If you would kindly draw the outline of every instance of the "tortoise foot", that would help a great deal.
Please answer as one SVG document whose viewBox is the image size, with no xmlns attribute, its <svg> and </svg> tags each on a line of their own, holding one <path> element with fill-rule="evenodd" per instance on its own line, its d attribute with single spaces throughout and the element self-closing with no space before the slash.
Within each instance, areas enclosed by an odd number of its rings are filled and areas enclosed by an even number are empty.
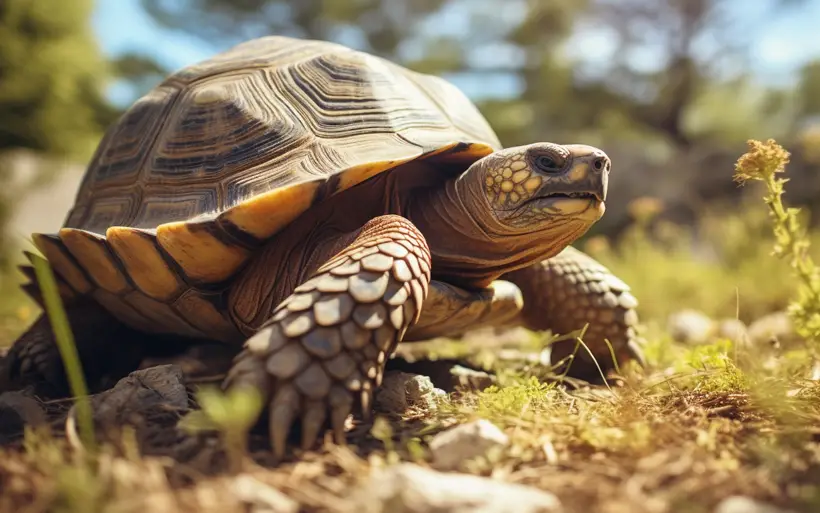
<svg viewBox="0 0 820 513">
<path fill-rule="evenodd" d="M 123 325 L 94 302 L 66 306 L 66 311 L 85 378 L 91 392 L 99 391 L 115 384 L 118 380 L 137 368 L 143 355 L 143 346 L 140 342 L 145 336 Z M 41 397 L 56 398 L 71 395 L 61 355 L 55 340 L 47 314 L 43 313 L 28 330 L 17 339 L 3 360 L 0 372 L 0 391 L 15 390 L 33 387 L 34 392 Z"/>
<path fill-rule="evenodd" d="M 551 349 L 552 362 L 558 372 L 567 372 L 569 376 L 599 383 L 606 375 L 629 362 L 644 363 L 641 339 L 637 331 L 639 321 L 637 313 L 638 302 L 627 284 L 618 278 L 607 268 L 586 254 L 572 247 L 567 247 L 558 255 L 525 268 L 509 273 L 505 277 L 520 287 L 524 297 L 522 316 L 523 325 L 534 330 L 550 330 L 554 333 L 564 335 L 588 326 L 583 339 L 587 347 L 577 347 L 574 339 L 557 342 Z"/>
<path fill-rule="evenodd" d="M 42 314 L 35 322 L 15 343 L 11 348 L 3 361 L 2 378 L 0 378 L 0 389 L 5 391 L 30 385 L 41 385 L 49 384 L 57 390 L 65 389 L 65 377 L 59 352 L 52 335 L 46 316 Z"/>
<path fill-rule="evenodd" d="M 418 319 L 430 283 L 430 255 L 424 239 L 408 220 L 396 216 L 382 216 L 367 223 L 353 242 L 330 260 L 280 304 L 269 321 L 245 343 L 225 381 L 224 388 L 251 386 L 262 392 L 268 403 L 270 437 L 274 454 L 279 458 L 285 455 L 288 433 L 298 419 L 301 423 L 301 446 L 304 451 L 312 448 L 328 423 L 337 444 L 345 444 L 345 419 L 357 408 L 365 418 L 369 417 L 374 388 L 380 386 L 386 362 L 410 326 Z"/>
</svg>

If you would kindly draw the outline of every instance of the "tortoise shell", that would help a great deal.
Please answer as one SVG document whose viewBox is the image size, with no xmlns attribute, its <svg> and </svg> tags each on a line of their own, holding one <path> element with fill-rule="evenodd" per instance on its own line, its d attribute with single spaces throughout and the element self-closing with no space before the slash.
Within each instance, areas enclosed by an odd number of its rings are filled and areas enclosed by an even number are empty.
<svg viewBox="0 0 820 513">
<path fill-rule="evenodd" d="M 173 74 L 139 100 L 105 134 L 87 170 L 63 229 L 56 235 L 35 234 L 34 241 L 72 291 L 83 294 L 98 290 L 118 297 L 135 289 L 157 303 L 176 301 L 187 288 L 227 282 L 259 246 L 316 203 L 390 169 L 416 159 L 431 158 L 469 163 L 501 147 L 496 135 L 474 105 L 456 87 L 442 79 L 414 72 L 375 56 L 332 43 L 273 36 L 250 41 Z"/>
</svg>

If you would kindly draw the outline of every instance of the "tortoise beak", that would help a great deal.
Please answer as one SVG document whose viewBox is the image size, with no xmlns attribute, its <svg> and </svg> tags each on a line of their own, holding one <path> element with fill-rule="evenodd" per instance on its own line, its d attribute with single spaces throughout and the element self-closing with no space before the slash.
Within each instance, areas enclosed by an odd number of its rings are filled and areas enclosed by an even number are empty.
<svg viewBox="0 0 820 513">
<path fill-rule="evenodd" d="M 599 149 L 580 145 L 575 149 L 571 145 L 567 147 L 574 153 L 570 167 L 565 173 L 566 178 L 559 183 L 550 184 L 551 193 L 555 195 L 580 196 L 591 196 L 601 203 L 605 202 L 607 195 L 609 174 L 611 167 L 611 162 L 607 155 Z"/>
</svg>

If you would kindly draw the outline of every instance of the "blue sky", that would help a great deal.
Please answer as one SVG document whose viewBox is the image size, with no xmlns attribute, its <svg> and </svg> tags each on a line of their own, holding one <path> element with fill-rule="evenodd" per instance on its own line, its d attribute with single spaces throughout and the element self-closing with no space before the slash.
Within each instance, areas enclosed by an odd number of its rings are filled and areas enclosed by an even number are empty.
<svg viewBox="0 0 820 513">
<path fill-rule="evenodd" d="M 775 23 L 761 31 L 760 24 L 766 21 L 765 9 L 770 0 L 736 0 L 738 4 L 736 24 L 741 30 L 760 30 L 761 37 L 757 38 L 751 49 L 752 67 L 757 76 L 764 82 L 778 84 L 788 83 L 800 65 L 808 60 L 820 58 L 820 0 L 807 0 L 803 8 L 790 11 Z M 103 51 L 108 55 L 115 55 L 128 51 L 139 51 L 153 56 L 173 70 L 205 58 L 222 49 L 192 37 L 163 29 L 141 10 L 138 0 L 97 0 L 97 6 L 93 21 L 94 28 Z M 587 30 L 582 32 L 570 46 L 576 55 L 593 55 L 605 59 L 610 46 L 610 40 L 606 33 L 596 30 Z M 111 92 L 115 100 L 127 101 L 128 91 L 115 89 Z M 650 50 L 634 57 L 649 62 L 652 58 Z M 471 84 L 458 83 L 470 95 Z"/>
</svg>

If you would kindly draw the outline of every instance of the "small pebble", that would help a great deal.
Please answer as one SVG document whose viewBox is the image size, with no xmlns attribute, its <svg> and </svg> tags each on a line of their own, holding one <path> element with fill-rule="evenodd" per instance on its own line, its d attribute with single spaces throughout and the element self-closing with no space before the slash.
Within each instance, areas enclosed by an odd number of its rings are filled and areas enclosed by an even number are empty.
<svg viewBox="0 0 820 513">
<path fill-rule="evenodd" d="M 353 493 L 354 499 L 346 510 L 351 513 L 560 513 L 564 511 L 559 499 L 554 495 L 536 488 L 473 475 L 454 473 L 442 473 L 409 463 L 401 463 L 373 473 L 363 487 Z"/>
<path fill-rule="evenodd" d="M 711 336 L 713 331 L 713 321 L 705 314 L 697 310 L 687 309 L 671 314 L 667 321 L 667 330 L 675 341 L 688 344 L 702 344 L 707 342 Z"/>
<path fill-rule="evenodd" d="M 433 465 L 440 470 L 457 470 L 463 462 L 484 455 L 493 448 L 508 446 L 509 438 L 496 426 L 487 420 L 481 419 L 470 423 L 460 425 L 435 435 L 430 442 L 429 446 L 433 456 Z"/>
<path fill-rule="evenodd" d="M 795 513 L 789 510 L 785 510 L 742 496 L 732 496 L 721 501 L 715 509 L 713 513 Z"/>
</svg>

